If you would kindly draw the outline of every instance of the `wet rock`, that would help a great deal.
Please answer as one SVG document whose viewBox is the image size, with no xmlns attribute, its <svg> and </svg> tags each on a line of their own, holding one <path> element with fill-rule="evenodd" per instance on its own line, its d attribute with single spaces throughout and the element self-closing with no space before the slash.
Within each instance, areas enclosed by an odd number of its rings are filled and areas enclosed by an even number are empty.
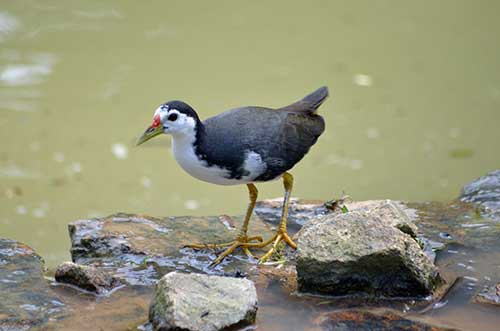
<svg viewBox="0 0 500 331">
<path fill-rule="evenodd" d="M 495 247 L 500 247 L 500 228 L 496 220 L 478 215 L 478 210 L 474 204 L 458 201 L 451 202 L 426 202 L 407 204 L 412 208 L 417 210 L 419 231 L 427 238 L 431 240 L 432 248 L 439 250 L 441 244 L 445 244 L 444 251 L 447 251 L 446 246 L 459 244 L 463 246 L 480 248 L 486 251 L 496 251 Z M 463 263 L 467 262 L 466 258 Z"/>
<path fill-rule="evenodd" d="M 304 225 L 308 221 L 312 218 L 330 213 L 330 210 L 325 206 L 324 202 L 317 200 L 308 200 L 292 198 L 289 205 L 288 224 L 291 229 L 298 229 Z M 281 218 L 283 198 L 277 198 L 273 199 L 269 199 L 260 201 L 257 202 L 254 210 L 255 214 L 268 222 L 279 224 Z"/>
<path fill-rule="evenodd" d="M 118 279 L 101 270 L 94 267 L 81 265 L 70 262 L 65 262 L 58 266 L 55 273 L 55 279 L 59 282 L 73 285 L 88 291 L 103 294 L 121 284 Z"/>
<path fill-rule="evenodd" d="M 247 272 L 255 266 L 255 261 L 250 261 L 245 255 L 232 255 L 214 269 L 207 268 L 221 251 L 188 249 L 182 247 L 189 243 L 203 243 L 226 242 L 233 240 L 242 222 L 242 217 L 231 218 L 226 216 L 216 217 L 176 217 L 156 218 L 143 215 L 136 215 L 119 213 L 108 217 L 76 221 L 69 224 L 69 230 L 72 244 L 71 253 L 73 261 L 79 264 L 108 269 L 111 274 L 127 284 L 136 285 L 153 285 L 165 274 L 174 270 L 180 270 L 222 275 L 229 275 L 238 272 Z M 363 210 L 380 209 L 381 218 L 390 223 L 396 220 L 413 235 L 416 230 L 408 217 L 392 217 L 407 210 L 405 206 L 398 202 L 385 200 L 375 201 L 355 202 L 347 204 L 349 210 Z M 281 203 L 276 199 L 260 202 L 261 210 L 265 209 L 269 218 L 255 217 L 250 221 L 249 235 L 262 235 L 264 239 L 273 236 L 272 227 L 267 221 L 279 220 L 281 213 Z M 339 214 L 339 211 L 333 212 L 326 208 L 324 203 L 317 201 L 294 200 L 291 206 L 291 219 L 308 220 L 318 215 L 331 214 Z M 253 250 L 256 255 L 263 254 L 265 249 Z M 299 229 L 299 222 L 295 229 L 290 229 L 292 234 Z M 261 212 L 256 213 L 262 216 Z"/>
<path fill-rule="evenodd" d="M 446 247 L 446 245 L 440 242 L 434 241 L 429 239 L 422 235 L 418 235 L 416 239 L 423 251 L 432 262 L 436 262 L 437 253 L 435 252 L 440 251 Z"/>
<path fill-rule="evenodd" d="M 349 211 L 363 211 L 376 213 L 383 221 L 396 227 L 415 238 L 418 230 L 412 219 L 416 218 L 415 211 L 409 208 L 400 201 L 388 200 L 368 200 L 366 201 L 352 201 L 344 204 Z M 330 202 L 323 202 L 315 200 L 292 199 L 289 208 L 288 224 L 290 224 L 297 229 L 301 228 L 303 225 L 312 219 L 329 214 L 339 214 L 343 212 L 339 209 L 333 210 L 329 207 Z M 268 222 L 279 224 L 281 217 L 282 199 L 269 199 L 257 202 L 255 210 L 255 213 Z"/>
<path fill-rule="evenodd" d="M 216 217 L 176 217 L 156 218 L 143 215 L 134 215 L 121 213 L 102 218 L 76 221 L 69 224 L 69 230 L 72 244 L 71 251 L 73 261 L 80 264 L 94 266 L 98 268 L 105 267 L 116 277 L 126 283 L 133 285 L 153 285 L 166 273 L 176 270 L 180 270 L 222 275 L 248 271 L 255 263 L 250 263 L 245 255 L 238 251 L 213 269 L 209 268 L 209 264 L 216 258 L 216 254 L 221 252 L 208 249 L 202 250 L 195 250 L 183 247 L 190 243 L 209 243 L 226 242 L 234 240 L 242 223 L 242 218 Z M 258 218 L 253 218 L 249 225 L 249 235 L 261 235 L 265 238 L 270 237 L 273 233 L 268 225 Z"/>
<path fill-rule="evenodd" d="M 496 284 L 496 285 L 484 288 L 481 292 L 476 295 L 474 299 L 476 302 L 483 303 L 491 304 L 495 305 L 500 306 L 500 283 Z"/>
<path fill-rule="evenodd" d="M 40 256 L 35 253 L 33 249 L 26 245 L 9 239 L 0 239 L 0 291 L 1 295 L 0 306 L 0 330 L 28 330 L 35 327 L 39 327 L 45 324 L 50 320 L 56 320 L 61 318 L 66 315 L 65 305 L 59 297 L 53 293 L 44 277 L 42 272 L 43 266 L 43 261 Z"/>
<path fill-rule="evenodd" d="M 232 326 L 241 326 L 255 322 L 257 307 L 257 299 L 256 290 L 252 282 L 246 279 L 204 275 L 200 274 L 186 274 L 173 272 L 164 276 L 157 285 L 155 294 L 150 307 L 149 317 L 154 329 L 163 331 L 174 330 L 213 331 L 225 329 Z"/>
<path fill-rule="evenodd" d="M 368 211 L 360 209 L 346 213 L 326 215 L 310 221 L 296 235 L 297 245 L 297 270 L 299 291 L 337 295 L 360 294 L 394 297 L 418 297 L 428 295 L 442 282 L 433 263 L 424 253 L 415 239 L 398 228 L 398 222 L 390 218 L 398 215 L 391 211 L 392 207 L 383 206 L 380 214 L 380 207 Z M 403 216 L 404 224 L 408 221 Z M 414 229 L 409 226 L 404 229 Z"/>
<path fill-rule="evenodd" d="M 468 184 L 463 187 L 460 197 L 461 201 L 475 203 L 481 206 L 483 209 L 485 216 L 491 217 L 500 221 L 500 170 L 495 170 L 482 177 L 479 178 Z"/>
<path fill-rule="evenodd" d="M 316 324 L 321 327 L 321 330 L 330 331 L 344 331 L 348 330 L 367 331 L 377 330 L 378 331 L 452 331 L 457 330 L 427 324 L 409 319 L 390 311 L 384 311 L 376 313 L 360 310 L 348 310 L 322 314 L 316 320 Z"/>
<path fill-rule="evenodd" d="M 90 257 L 98 257 L 123 254 L 129 253 L 131 249 L 124 235 L 120 234 L 114 235 L 113 234 L 106 236 L 101 235 L 104 223 L 101 219 L 92 219 L 90 220 L 81 220 L 73 222 L 68 225 L 72 245 L 71 250 L 71 254 L 74 261 L 81 257 L 89 258 Z"/>
</svg>

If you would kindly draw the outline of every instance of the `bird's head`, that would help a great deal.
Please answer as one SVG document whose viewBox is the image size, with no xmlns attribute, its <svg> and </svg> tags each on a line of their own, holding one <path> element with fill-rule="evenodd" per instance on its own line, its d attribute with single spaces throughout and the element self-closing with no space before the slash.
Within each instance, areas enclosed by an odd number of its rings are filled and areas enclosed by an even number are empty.
<svg viewBox="0 0 500 331">
<path fill-rule="evenodd" d="M 153 118 L 153 122 L 146 130 L 138 140 L 136 145 L 139 145 L 162 133 L 175 135 L 178 134 L 186 134 L 191 133 L 195 130 L 198 123 L 200 121 L 195 111 L 187 104 L 181 101 L 170 101 L 159 106 L 155 111 Z"/>
</svg>

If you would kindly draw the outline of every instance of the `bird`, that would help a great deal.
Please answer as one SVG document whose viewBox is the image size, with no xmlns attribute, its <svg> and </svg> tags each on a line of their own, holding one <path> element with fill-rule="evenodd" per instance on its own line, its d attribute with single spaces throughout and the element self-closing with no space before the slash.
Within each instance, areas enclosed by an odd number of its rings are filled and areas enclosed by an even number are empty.
<svg viewBox="0 0 500 331">
<path fill-rule="evenodd" d="M 260 257 L 259 262 L 266 262 L 277 249 L 281 241 L 296 250 L 297 246 L 287 232 L 288 210 L 294 178 L 289 171 L 303 158 L 325 130 L 325 122 L 322 116 L 317 114 L 318 109 L 329 95 L 328 87 L 323 86 L 296 102 L 277 109 L 254 106 L 250 106 L 231 109 L 202 121 L 195 110 L 185 102 L 177 100 L 165 102 L 156 108 L 152 123 L 138 139 L 136 145 L 140 145 L 161 134 L 170 135 L 173 155 L 178 164 L 189 174 L 196 179 L 218 185 L 246 185 L 249 193 L 249 201 L 243 224 L 234 241 L 226 243 L 202 244 L 194 243 L 185 246 L 195 249 L 211 248 L 216 249 L 225 249 L 210 265 L 215 266 L 240 247 L 246 255 L 253 257 L 250 248 L 263 248 L 271 244 L 270 249 Z M 275 234 L 265 242 L 261 236 L 248 236 L 248 227 L 258 196 L 257 183 L 275 180 L 283 179 L 284 193 L 280 224 Z"/>
</svg>

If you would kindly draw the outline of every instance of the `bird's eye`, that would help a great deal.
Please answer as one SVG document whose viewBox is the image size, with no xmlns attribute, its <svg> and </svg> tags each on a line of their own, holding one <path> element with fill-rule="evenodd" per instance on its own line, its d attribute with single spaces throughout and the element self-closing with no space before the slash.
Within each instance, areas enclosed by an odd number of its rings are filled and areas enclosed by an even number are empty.
<svg viewBox="0 0 500 331">
<path fill-rule="evenodd" d="M 174 113 L 172 115 L 171 113 L 168 117 L 168 120 L 171 121 L 175 121 L 177 119 L 178 115 Z"/>
</svg>

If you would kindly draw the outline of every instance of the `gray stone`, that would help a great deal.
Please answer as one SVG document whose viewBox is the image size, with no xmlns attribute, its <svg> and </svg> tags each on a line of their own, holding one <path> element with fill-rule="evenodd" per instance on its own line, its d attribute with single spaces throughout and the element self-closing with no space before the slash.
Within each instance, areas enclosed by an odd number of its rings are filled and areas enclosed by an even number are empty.
<svg viewBox="0 0 500 331">
<path fill-rule="evenodd" d="M 297 271 L 299 291 L 336 295 L 359 294 L 394 297 L 414 297 L 428 295 L 442 282 L 433 263 L 424 253 L 414 238 L 393 225 L 394 220 L 387 221 L 393 216 L 392 207 L 382 206 L 383 213 L 379 214 L 380 208 L 367 212 L 362 210 L 339 214 L 326 215 L 310 221 L 296 235 L 298 247 L 297 254 Z"/>
<path fill-rule="evenodd" d="M 43 273 L 43 260 L 33 249 L 26 245 L 13 240 L 5 239 L 0 239 L 0 330 L 27 330 L 40 327 L 46 324 L 50 320 L 58 320 L 66 315 L 66 306 L 60 297 L 53 292 L 44 278 Z"/>
<path fill-rule="evenodd" d="M 412 217 L 414 217 L 414 211 L 405 206 L 404 204 L 398 201 L 388 200 L 370 200 L 366 201 L 354 202 L 346 205 L 350 211 L 363 211 L 378 216 L 383 223 L 394 227 L 416 239 L 418 232 L 418 227 L 412 222 Z"/>
<path fill-rule="evenodd" d="M 163 277 L 157 285 L 155 294 L 150 307 L 149 317 L 154 329 L 162 331 L 174 330 L 212 331 L 221 330 L 233 326 L 250 324 L 255 321 L 257 306 L 257 296 L 254 284 L 247 279 L 204 275 L 200 274 L 187 274 L 172 272 Z"/>
<path fill-rule="evenodd" d="M 483 213 L 487 216 L 500 221 L 500 170 L 495 170 L 482 177 L 479 178 L 464 186 L 459 199 L 465 202 L 471 202 L 480 205 L 483 209 Z"/>
<path fill-rule="evenodd" d="M 104 271 L 91 266 L 87 266 L 76 264 L 72 262 L 65 262 L 57 267 L 55 274 L 55 279 L 59 282 L 73 285 L 88 291 L 103 294 L 121 284 L 118 279 L 113 277 Z"/>
</svg>

